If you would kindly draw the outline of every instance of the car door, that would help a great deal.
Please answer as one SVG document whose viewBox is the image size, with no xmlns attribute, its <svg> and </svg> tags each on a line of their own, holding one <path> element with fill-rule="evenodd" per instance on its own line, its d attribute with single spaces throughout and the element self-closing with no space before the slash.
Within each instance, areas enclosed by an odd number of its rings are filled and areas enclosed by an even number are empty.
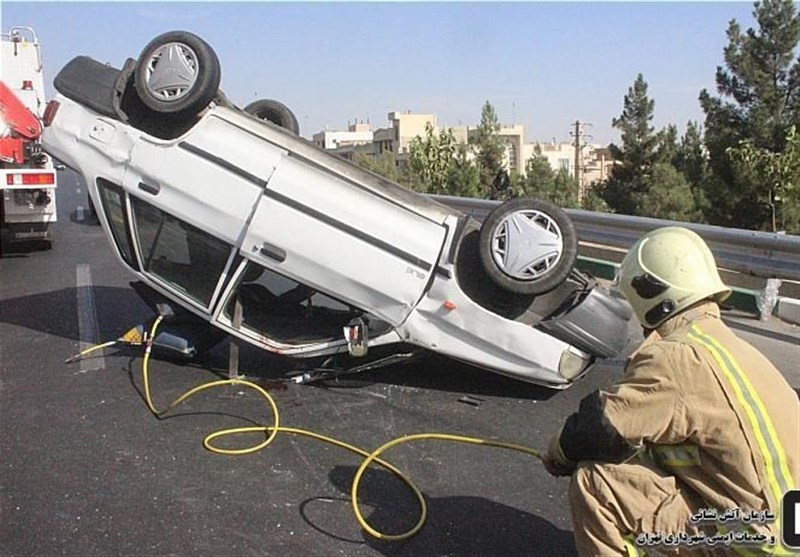
<svg viewBox="0 0 800 557">
<path fill-rule="evenodd" d="M 352 176 L 331 170 L 295 154 L 282 157 L 269 180 L 245 234 L 242 252 L 285 275 L 371 313 L 394 326 L 401 323 L 419 300 L 431 278 L 445 238 L 445 228 L 398 202 L 360 185 L 356 167 Z"/>
<path fill-rule="evenodd" d="M 232 245 L 240 246 L 246 222 L 252 215 L 256 202 L 260 198 L 269 174 L 286 151 L 235 126 L 212 113 L 199 122 L 188 134 L 178 139 L 166 141 L 144 134 L 135 142 L 125 180 L 125 188 L 132 194 Z"/>
<path fill-rule="evenodd" d="M 162 140 L 143 133 L 135 142 L 123 183 L 130 197 L 141 270 L 155 285 L 177 294 L 185 305 L 206 315 L 210 315 L 243 238 L 245 227 L 262 195 L 268 176 L 285 151 L 258 138 L 210 113 L 187 134 L 175 140 Z"/>
</svg>

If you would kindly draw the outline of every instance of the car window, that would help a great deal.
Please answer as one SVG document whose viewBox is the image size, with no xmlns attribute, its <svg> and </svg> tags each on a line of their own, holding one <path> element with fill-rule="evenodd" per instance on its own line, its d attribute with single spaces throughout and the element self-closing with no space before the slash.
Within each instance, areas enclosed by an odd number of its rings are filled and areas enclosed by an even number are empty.
<svg viewBox="0 0 800 557">
<path fill-rule="evenodd" d="M 126 198 L 122 188 L 102 178 L 98 178 L 97 183 L 103 210 L 109 223 L 112 237 L 124 261 L 138 271 L 138 267 L 133 252 L 127 218 Z"/>
<path fill-rule="evenodd" d="M 224 270 L 231 253 L 232 247 L 220 240 L 140 199 L 132 197 L 132 206 L 135 219 L 135 231 L 142 257 L 145 272 L 151 273 L 173 286 L 179 291 L 204 306 L 209 306 L 217 284 Z"/>
<path fill-rule="evenodd" d="M 294 344 L 335 340 L 343 338 L 343 327 L 362 312 L 330 296 L 316 291 L 313 288 L 249 261 L 225 307 L 225 315 L 236 327 L 235 312 L 237 300 L 241 307 L 241 328 L 283 343 Z"/>
</svg>

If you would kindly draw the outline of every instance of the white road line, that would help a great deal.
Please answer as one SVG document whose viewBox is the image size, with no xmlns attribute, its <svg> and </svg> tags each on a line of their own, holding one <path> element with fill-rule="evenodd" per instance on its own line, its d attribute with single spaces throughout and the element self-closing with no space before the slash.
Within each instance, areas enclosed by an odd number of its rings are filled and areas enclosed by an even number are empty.
<svg viewBox="0 0 800 557">
<path fill-rule="evenodd" d="M 86 264 L 79 264 L 76 269 L 77 305 L 79 336 L 79 351 L 85 350 L 99 342 L 99 332 L 90 265 Z M 87 358 L 80 361 L 80 371 L 84 373 L 90 371 L 105 369 L 105 360 L 101 350 L 90 354 Z"/>
<path fill-rule="evenodd" d="M 83 206 L 82 205 L 78 205 L 76 209 L 76 219 L 79 223 L 80 222 L 85 220 L 85 211 Z"/>
</svg>

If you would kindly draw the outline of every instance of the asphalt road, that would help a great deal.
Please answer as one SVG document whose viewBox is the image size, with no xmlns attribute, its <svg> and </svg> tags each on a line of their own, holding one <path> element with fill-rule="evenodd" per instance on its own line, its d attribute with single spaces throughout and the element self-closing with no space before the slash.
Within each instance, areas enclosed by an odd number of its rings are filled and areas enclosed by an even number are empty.
<svg viewBox="0 0 800 557">
<path fill-rule="evenodd" d="M 575 555 L 566 494 L 568 481 L 550 477 L 533 457 L 511 451 L 435 441 L 400 446 L 386 458 L 411 476 L 426 495 L 429 519 L 418 536 L 403 542 L 378 541 L 363 532 L 350 511 L 349 486 L 361 459 L 338 448 L 286 434 L 260 453 L 234 457 L 212 454 L 201 445 L 204 435 L 221 428 L 271 422 L 270 411 L 254 393 L 230 386 L 193 397 L 165 418 L 155 419 L 142 400 L 141 357 L 137 350 L 111 348 L 102 356 L 66 366 L 63 360 L 89 343 L 116 338 L 133 325 L 146 322 L 153 316 L 127 284 L 133 278 L 116 262 L 102 232 L 85 212 L 86 189 L 72 172 L 62 172 L 58 195 L 59 213 L 54 250 L 0 259 L 0 430 L 3 442 L 0 464 L 0 552 L 4 555 L 409 555 Z M 240 368 L 249 379 L 271 390 L 280 409 L 282 425 L 310 429 L 371 450 L 396 437 L 417 432 L 446 432 L 507 441 L 540 448 L 584 395 L 612 381 L 622 370 L 622 360 L 599 362 L 585 379 L 562 393 L 550 391 L 435 357 L 325 384 L 287 386 L 277 381 L 293 368 L 291 362 L 244 348 Z M 417 521 L 416 503 L 406 488 L 386 472 L 376 468 L 365 475 L 361 493 L 363 511 L 373 526 L 388 533 L 406 530 Z M 800 386 L 798 327 L 728 313 L 728 322 L 773 359 L 796 389 Z M 152 366 L 154 398 L 162 407 L 192 386 L 226 375 L 228 348 L 224 343 L 203 362 L 185 366 L 157 361 Z M 630 347 L 637 342 L 638 332 L 632 325 Z"/>
</svg>

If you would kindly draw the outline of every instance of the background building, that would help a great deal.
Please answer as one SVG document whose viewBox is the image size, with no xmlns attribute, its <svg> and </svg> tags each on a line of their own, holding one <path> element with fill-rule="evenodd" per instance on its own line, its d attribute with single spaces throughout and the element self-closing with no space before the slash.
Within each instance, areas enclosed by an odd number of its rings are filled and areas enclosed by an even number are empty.
<svg viewBox="0 0 800 557">
<path fill-rule="evenodd" d="M 575 176 L 575 146 L 571 143 L 541 143 L 531 144 L 531 151 L 527 158 L 533 157 L 536 153 L 537 146 L 540 151 L 540 156 L 545 157 L 554 171 L 567 170 L 570 176 Z"/>
<path fill-rule="evenodd" d="M 315 144 L 322 149 L 331 150 L 346 146 L 370 144 L 373 142 L 373 132 L 370 128 L 370 124 L 358 123 L 348 124 L 348 131 L 338 131 L 324 130 L 313 135 L 312 139 Z"/>
<path fill-rule="evenodd" d="M 588 186 L 593 183 L 607 180 L 609 178 L 611 171 L 616 163 L 607 147 L 592 146 L 591 155 L 586 162 L 582 176 L 584 185 Z"/>
<path fill-rule="evenodd" d="M 426 124 L 431 124 L 436 134 L 440 132 L 435 114 L 429 114 L 393 111 L 388 114 L 389 126 L 372 131 L 369 124 L 348 124 L 348 131 L 321 131 L 312 137 L 316 145 L 352 161 L 355 154 L 380 155 L 387 153 L 393 154 L 397 165 L 402 166 L 407 161 L 411 142 L 417 137 L 424 137 Z M 537 147 L 541 156 L 546 158 L 554 171 L 566 170 L 572 178 L 576 176 L 575 144 L 570 142 L 555 143 L 526 142 L 524 125 L 501 125 L 498 134 L 506 144 L 505 166 L 508 171 L 524 174 L 527 161 L 536 154 Z M 607 179 L 614 162 L 607 148 L 583 143 L 578 163 L 580 167 L 581 193 L 594 182 Z M 457 142 L 466 143 L 477 133 L 477 126 L 456 126 L 450 128 Z"/>
<path fill-rule="evenodd" d="M 391 127 L 375 130 L 374 140 L 376 147 L 374 152 L 378 155 L 388 152 L 395 155 L 398 164 L 404 163 L 408 156 L 410 143 L 417 137 L 424 137 L 426 124 L 430 123 L 436 130 L 436 118 L 434 114 L 414 114 L 409 111 L 403 112 L 394 111 L 387 115 Z"/>
</svg>

